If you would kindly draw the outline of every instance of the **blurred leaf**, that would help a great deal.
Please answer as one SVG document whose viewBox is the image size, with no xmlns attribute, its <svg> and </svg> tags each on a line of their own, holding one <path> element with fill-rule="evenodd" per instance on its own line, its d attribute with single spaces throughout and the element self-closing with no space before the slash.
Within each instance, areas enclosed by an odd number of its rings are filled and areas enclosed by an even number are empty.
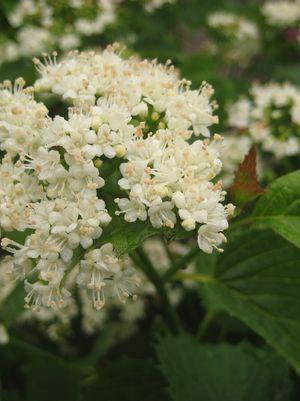
<svg viewBox="0 0 300 401">
<path fill-rule="evenodd" d="M 283 82 L 288 81 L 294 84 L 295 85 L 300 85 L 300 67 L 298 63 L 294 65 L 292 64 L 285 65 L 287 64 L 281 65 L 277 65 L 274 72 L 274 80 L 283 81 Z"/>
<path fill-rule="evenodd" d="M 16 390 L 8 391 L 1 391 L 1 388 L 0 391 L 0 397 L 1 401 L 25 401 L 24 398 L 24 396 L 19 394 Z"/>
<path fill-rule="evenodd" d="M 268 189 L 265 195 L 259 199 L 253 214 L 253 218 L 259 222 L 263 223 L 300 248 L 300 170 L 296 171 L 281 177 L 274 181 Z"/>
<path fill-rule="evenodd" d="M 37 77 L 37 74 L 34 65 L 31 60 L 25 59 L 21 59 L 15 62 L 11 62 L 3 63 L 0 67 L 0 81 L 3 81 L 5 79 L 9 79 L 13 81 L 21 76 L 25 79 L 27 85 L 32 85 Z M 3 2 L 0 0 L 0 4 Z"/>
<path fill-rule="evenodd" d="M 162 338 L 156 348 L 161 370 L 167 379 L 169 386 L 169 391 L 174 401 L 275 401 L 287 401 L 291 390 L 291 384 L 288 377 L 289 369 L 287 364 L 279 357 L 268 350 L 256 348 L 247 344 L 241 344 L 237 346 L 222 344 L 200 344 L 193 338 L 187 335 L 179 335 L 181 336 Z"/>
<path fill-rule="evenodd" d="M 80 399 L 81 381 L 92 374 L 92 369 L 87 367 L 82 367 L 78 364 L 69 362 L 55 355 L 29 344 L 15 338 L 11 338 L 9 344 L 3 348 L 3 357 L 0 352 L 1 359 L 7 355 L 10 360 L 13 359 L 15 364 L 23 375 L 23 384 L 19 391 L 23 395 L 22 399 L 27 401 L 75 401 Z M 7 400 L 12 399 L 12 394 L 17 399 L 17 393 L 12 392 L 7 392 Z M 18 375 L 15 367 L 14 375 Z"/>
<path fill-rule="evenodd" d="M 229 190 L 233 200 L 234 204 L 241 208 L 242 208 L 250 202 L 256 198 L 264 193 L 264 189 L 260 185 L 258 181 L 257 174 L 257 154 L 256 149 L 253 145 L 249 152 L 245 157 L 243 161 L 240 165 L 236 173 L 234 183 Z"/>
<path fill-rule="evenodd" d="M 151 360 L 147 360 L 131 359 L 124 357 L 119 360 L 114 361 L 105 366 L 100 367 L 97 379 L 92 385 L 88 386 L 82 397 L 82 401 L 93 401 L 97 400 L 110 401 L 131 401 L 135 400 L 142 401 L 168 401 L 169 399 L 166 393 L 164 379 Z"/>
<path fill-rule="evenodd" d="M 4 322 L 8 326 L 13 323 L 16 319 L 24 310 L 24 302 L 25 292 L 23 283 L 18 283 L 12 291 L 1 304 L 0 309 L 0 321 Z"/>
<path fill-rule="evenodd" d="M 1 0 L 0 5 L 0 9 L 7 15 L 12 12 L 19 2 L 19 0 Z"/>
<path fill-rule="evenodd" d="M 114 321 L 115 322 L 107 321 L 99 334 L 97 332 L 97 336 L 93 344 L 91 349 L 87 355 L 80 357 L 77 361 L 81 366 L 96 365 L 100 358 L 106 353 L 114 346 L 134 333 L 137 329 L 135 325 L 131 322 L 126 322 L 122 321 L 118 322 Z"/>
<path fill-rule="evenodd" d="M 23 369 L 27 380 L 26 385 L 26 392 L 30 401 L 61 401 L 75 401 L 80 399 L 80 379 L 82 379 L 82 374 L 76 370 L 73 366 L 69 365 L 65 361 L 50 357 L 44 357 L 32 356 Z"/>
<path fill-rule="evenodd" d="M 240 234 L 229 240 L 224 252 L 218 259 L 211 282 L 203 285 L 206 299 L 216 309 L 225 310 L 230 314 L 244 322 L 260 335 L 295 367 L 300 372 L 300 268 L 299 264 L 300 258 L 300 250 L 280 237 L 271 232 L 257 232 L 248 230 L 248 232 Z"/>
</svg>

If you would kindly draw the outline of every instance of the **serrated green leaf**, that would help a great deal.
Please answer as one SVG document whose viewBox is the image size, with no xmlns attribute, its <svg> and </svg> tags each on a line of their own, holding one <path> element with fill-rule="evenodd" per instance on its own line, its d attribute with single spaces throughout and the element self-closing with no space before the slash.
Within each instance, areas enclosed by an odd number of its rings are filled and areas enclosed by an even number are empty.
<svg viewBox="0 0 300 401">
<path fill-rule="evenodd" d="M 92 401 L 96 400 L 115 401 L 131 401 L 135 400 L 144 401 L 168 401 L 169 399 L 165 390 L 165 382 L 163 377 L 151 360 L 131 359 L 124 357 L 119 360 L 114 361 L 106 366 L 101 366 L 98 377 L 92 385 L 88 386 L 82 396 L 82 401 Z"/>
<path fill-rule="evenodd" d="M 273 182 L 267 191 L 265 195 L 260 198 L 256 206 L 252 216 L 255 221 L 261 222 L 275 231 L 296 246 L 300 247 L 300 170 L 281 177 Z"/>
<path fill-rule="evenodd" d="M 287 401 L 290 391 L 290 383 L 288 377 L 288 366 L 281 358 L 268 350 L 256 348 L 247 344 L 242 344 L 235 346 L 224 344 L 201 344 L 188 335 L 181 335 L 177 337 L 169 337 L 162 339 L 156 347 L 161 370 L 167 379 L 169 386 L 169 391 L 174 401 L 275 401 Z"/>
<path fill-rule="evenodd" d="M 254 232 L 249 231 L 245 234 L 241 234 L 230 240 L 223 254 L 218 259 L 211 282 L 204 285 L 205 295 L 214 307 L 227 312 L 242 321 L 259 334 L 272 346 L 293 365 L 296 370 L 300 371 L 300 264 L 300 250 L 279 236 L 269 231 Z"/>
</svg>

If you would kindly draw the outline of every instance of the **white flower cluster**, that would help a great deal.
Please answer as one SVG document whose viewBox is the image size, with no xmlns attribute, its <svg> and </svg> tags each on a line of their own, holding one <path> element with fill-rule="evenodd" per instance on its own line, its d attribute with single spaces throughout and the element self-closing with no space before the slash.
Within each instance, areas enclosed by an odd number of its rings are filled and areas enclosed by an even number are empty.
<svg viewBox="0 0 300 401">
<path fill-rule="evenodd" d="M 126 327 L 131 326 L 134 330 L 134 324 L 145 316 L 150 297 L 155 296 L 156 290 L 151 282 L 147 279 L 143 273 L 139 271 L 136 275 L 140 285 L 135 290 L 137 297 L 134 297 L 133 302 L 119 303 L 110 302 L 109 307 L 101 309 L 100 312 L 91 306 L 84 294 L 81 294 L 82 312 L 82 319 L 83 331 L 89 334 L 93 333 L 103 326 L 109 319 L 111 310 L 118 311 L 119 320 L 118 321 L 122 326 L 122 332 L 126 333 Z M 163 245 L 162 239 L 154 237 L 148 239 L 142 244 L 145 252 L 159 273 L 162 273 L 171 267 L 170 254 L 175 258 L 178 257 L 189 251 L 189 247 L 182 245 L 177 242 L 173 242 L 167 245 L 168 249 Z M 181 299 L 182 295 L 182 288 L 178 287 L 174 288 L 171 284 L 168 288 L 168 293 L 170 300 L 173 305 L 177 305 Z"/>
<path fill-rule="evenodd" d="M 268 24 L 274 26 L 281 28 L 294 27 L 299 27 L 300 17 L 300 0 L 279 0 L 277 1 L 268 1 L 264 4 L 262 8 L 262 12 L 265 17 Z"/>
<path fill-rule="evenodd" d="M 241 98 L 229 108 L 229 125 L 249 134 L 253 142 L 261 145 L 263 151 L 269 152 L 279 159 L 288 156 L 298 155 L 300 151 L 300 90 L 296 87 L 288 83 L 281 84 L 273 83 L 264 85 L 254 84 L 251 89 L 249 98 L 243 97 Z"/>
<path fill-rule="evenodd" d="M 224 11 L 218 11 L 208 15 L 207 21 L 208 26 L 214 30 L 217 34 L 221 36 L 222 41 L 216 40 L 216 49 L 220 48 L 220 52 L 222 53 L 226 52 L 226 55 L 230 60 L 242 63 L 246 63 L 252 56 L 258 52 L 260 45 L 260 34 L 256 24 L 242 16 L 232 13 Z"/>
<path fill-rule="evenodd" d="M 117 10 L 120 0 L 93 0 L 89 2 L 82 0 L 65 0 L 64 2 L 53 0 L 18 0 L 20 1 L 7 17 L 9 22 L 14 30 L 15 36 L 14 40 L 9 39 L 0 46 L 0 54 L 1 62 L 9 62 L 14 61 L 21 57 L 31 57 L 56 48 L 66 51 L 77 48 L 81 45 L 85 37 L 102 34 L 108 26 L 116 20 L 117 16 Z"/>
<path fill-rule="evenodd" d="M 45 51 L 49 48 L 53 48 L 54 43 L 54 39 L 52 34 L 46 29 L 40 27 L 34 26 L 25 26 L 16 32 L 15 40 L 9 39 L 0 44 L 0 49 L 1 63 L 8 62 L 13 62 L 22 57 L 31 57 L 36 54 L 40 54 Z"/>
<path fill-rule="evenodd" d="M 145 316 L 151 297 L 155 295 L 155 289 L 152 283 L 146 278 L 142 272 L 135 272 L 135 278 L 139 282 L 139 286 L 135 290 L 137 297 L 133 297 L 133 302 L 126 302 L 119 303 L 117 298 L 112 298 L 108 305 L 100 310 L 93 307 L 86 293 L 84 284 L 78 294 L 80 300 L 81 310 L 82 330 L 88 335 L 92 334 L 103 327 L 108 322 L 112 323 L 109 319 L 111 312 L 118 313 L 118 318 L 116 321 L 116 329 L 121 332 L 123 337 L 131 334 L 136 327 L 136 323 Z M 74 299 L 68 298 L 64 309 L 50 309 L 46 307 L 41 307 L 38 311 L 34 309 L 27 309 L 22 312 L 18 318 L 18 324 L 21 325 L 29 321 L 35 321 L 44 328 L 48 336 L 54 341 L 64 346 L 64 341 L 71 330 L 71 322 L 79 313 L 77 304 Z M 153 237 L 146 240 L 143 245 L 144 250 L 153 264 L 161 274 L 171 267 L 171 259 L 182 256 L 189 251 L 189 246 L 180 244 L 179 242 L 172 242 L 169 244 L 164 244 L 163 240 L 157 237 Z M 13 275 L 13 261 L 11 256 L 7 256 L 0 260 L 0 306 L 12 292 L 16 285 Z M 182 287 L 175 287 L 171 284 L 168 288 L 168 293 L 172 304 L 177 306 L 182 296 Z M 110 245 L 96 251 L 107 261 L 109 267 L 116 266 L 115 261 L 108 252 Z M 74 278 L 79 273 L 75 270 L 67 280 L 66 286 L 70 291 L 74 285 Z M 84 264 L 96 256 L 96 253 L 91 254 L 81 263 Z M 82 274 L 77 282 L 82 282 L 86 275 Z M 107 269 L 101 269 L 102 275 L 107 275 Z M 123 263 L 130 263 L 128 257 L 123 259 Z M 193 264 L 189 264 L 189 269 L 195 270 Z M 104 295 L 108 288 L 103 288 Z M 93 298 L 93 294 L 90 288 L 90 294 Z"/>
<path fill-rule="evenodd" d="M 175 2 L 177 0 L 146 0 L 145 5 L 145 7 L 146 11 L 151 12 L 152 12 L 157 9 L 160 8 L 166 4 L 171 4 Z"/>
<path fill-rule="evenodd" d="M 85 44 L 88 37 L 101 35 L 108 28 L 117 21 L 120 8 L 126 6 L 125 0 L 66 0 L 62 1 L 54 0 L 20 0 L 17 4 L 7 16 L 7 18 L 12 28 L 13 38 L 9 37 L 3 39 L 0 45 L 0 64 L 6 62 L 13 62 L 17 60 L 21 57 L 29 57 L 38 56 L 44 52 L 48 52 L 54 49 L 59 49 L 65 52 L 74 49 L 76 49 Z M 175 0 L 136 0 L 142 3 L 147 12 L 152 12 L 161 7 L 167 3 L 174 3 Z"/>
<path fill-rule="evenodd" d="M 80 266 L 75 281 L 90 294 L 96 309 L 102 307 L 107 297 L 117 297 L 120 301 L 132 294 L 137 283 L 131 263 L 116 256 L 113 246 L 100 238 L 104 229 L 111 221 L 117 203 L 119 207 L 115 215 L 124 214 L 125 221 L 148 220 L 154 228 L 173 228 L 178 220 L 186 231 L 198 230 L 198 245 L 204 252 L 211 252 L 225 241 L 223 231 L 228 227 L 227 216 L 233 212 L 233 205 L 222 206 L 225 194 L 220 184 L 212 181 L 222 169 L 217 149 L 218 135 L 212 139 L 195 139 L 195 135 L 209 136 L 208 127 L 217 121 L 210 100 L 212 88 L 204 83 L 199 90 L 191 90 L 189 81 L 179 80 L 173 67 L 133 58 L 124 61 L 116 52 L 117 46 L 110 46 L 101 53 L 72 53 L 61 62 L 48 58 L 43 65 L 39 60 L 35 62 L 42 76 L 36 83 L 36 89 L 52 91 L 73 104 L 66 118 L 58 115 L 50 118 L 45 107 L 33 99 L 32 88 L 26 89 L 21 79 L 13 86 L 8 82 L 3 83 L 0 93 L 0 146 L 4 155 L 1 166 L 1 178 L 5 176 L 4 187 L 0 193 L 0 223 L 4 231 L 16 230 L 25 232 L 26 239 L 24 245 L 7 238 L 2 239 L 2 246 L 14 254 L 14 269 L 18 276 L 26 278 L 27 304 L 37 308 L 41 305 L 56 307 L 63 305 L 70 292 L 65 287 L 66 279 L 74 266 Z M 106 193 L 105 180 L 101 175 L 104 167 L 112 170 L 115 185 L 123 197 L 108 197 L 109 214 L 102 195 Z M 123 163 L 111 163 L 113 158 L 123 158 Z"/>
</svg>

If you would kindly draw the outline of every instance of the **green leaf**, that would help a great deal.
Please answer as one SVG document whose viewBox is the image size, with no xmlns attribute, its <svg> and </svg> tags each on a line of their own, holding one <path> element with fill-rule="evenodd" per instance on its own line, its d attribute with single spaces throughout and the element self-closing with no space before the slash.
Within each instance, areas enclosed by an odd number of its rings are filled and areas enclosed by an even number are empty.
<svg viewBox="0 0 300 401">
<path fill-rule="evenodd" d="M 244 322 L 260 335 L 295 367 L 300 372 L 300 264 L 300 250 L 274 233 L 267 231 L 260 232 L 250 231 L 245 234 L 241 234 L 231 239 L 223 254 L 219 257 L 215 267 L 213 276 L 209 283 L 204 284 L 205 296 L 209 303 L 220 310 L 225 310 L 230 314 Z"/>
<path fill-rule="evenodd" d="M 300 247 L 300 170 L 294 172 L 281 177 L 273 182 L 267 191 L 265 195 L 260 198 L 256 206 L 252 216 L 255 221 L 261 222 L 275 231 L 296 246 Z"/>
<path fill-rule="evenodd" d="M 124 357 L 119 360 L 115 360 L 106 366 L 102 366 L 99 370 L 99 374 L 96 380 L 92 385 L 88 386 L 82 397 L 82 401 L 93 401 L 97 400 L 110 401 L 132 401 L 136 400 L 143 401 L 168 401 L 169 399 L 166 393 L 164 378 L 151 360 L 131 359 Z"/>
<path fill-rule="evenodd" d="M 138 221 L 131 223 L 126 222 L 123 216 L 115 216 L 115 210 L 113 198 L 104 197 L 107 206 L 109 210 L 109 214 L 112 216 L 112 220 L 108 226 L 104 230 L 102 235 L 99 239 L 95 240 L 93 246 L 87 250 L 98 247 L 109 242 L 113 244 L 118 255 L 129 253 L 143 243 L 144 240 L 155 235 L 164 235 L 169 240 L 181 239 L 189 236 L 192 234 L 186 231 L 178 224 L 172 229 L 163 227 L 159 228 L 154 228 L 149 221 Z M 78 248 L 75 252 L 74 261 L 77 263 L 76 259 L 80 259 L 86 251 L 82 249 Z"/>
<path fill-rule="evenodd" d="M 245 343 L 237 346 L 222 344 L 200 344 L 193 338 L 187 335 L 181 335 L 177 337 L 167 337 L 161 340 L 156 348 L 160 364 L 160 368 L 169 383 L 169 391 L 174 401 L 242 401 L 287 401 L 291 388 L 288 376 L 289 369 L 286 363 L 279 357 L 268 350 L 256 348 Z"/>
</svg>

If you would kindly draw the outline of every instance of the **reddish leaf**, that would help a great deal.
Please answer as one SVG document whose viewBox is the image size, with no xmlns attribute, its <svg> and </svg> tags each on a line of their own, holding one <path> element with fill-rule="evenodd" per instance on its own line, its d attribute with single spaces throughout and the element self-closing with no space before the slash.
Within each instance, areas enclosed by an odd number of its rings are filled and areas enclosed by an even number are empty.
<svg viewBox="0 0 300 401">
<path fill-rule="evenodd" d="M 257 166 L 257 154 L 255 146 L 252 146 L 249 152 L 245 157 L 244 160 L 239 167 L 235 175 L 235 180 L 233 185 L 228 189 L 232 197 L 234 202 L 238 207 L 242 207 L 264 193 L 264 189 L 260 185 L 258 181 L 256 168 Z"/>
</svg>

